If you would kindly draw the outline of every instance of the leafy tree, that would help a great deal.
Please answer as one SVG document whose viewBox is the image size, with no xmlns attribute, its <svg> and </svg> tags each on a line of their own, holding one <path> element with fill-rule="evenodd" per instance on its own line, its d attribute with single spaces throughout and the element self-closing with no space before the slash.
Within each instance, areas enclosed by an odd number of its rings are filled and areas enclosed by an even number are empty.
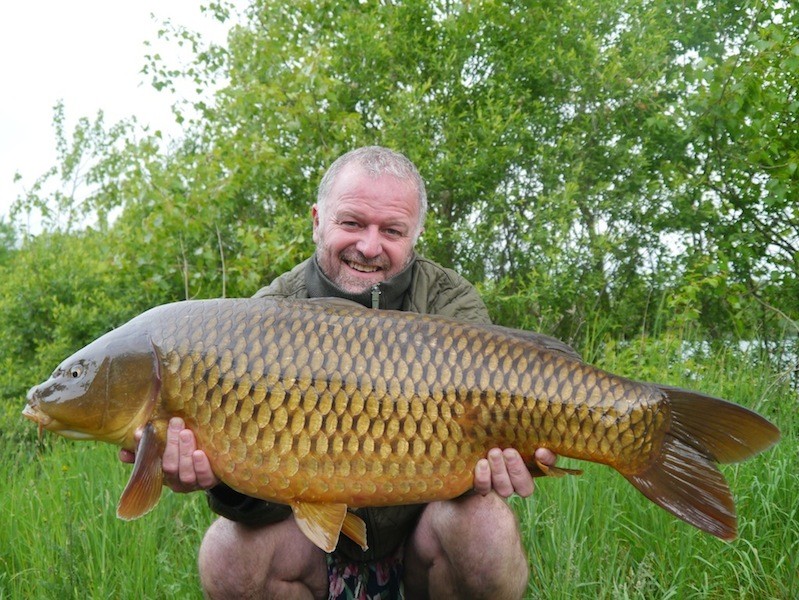
<svg viewBox="0 0 799 600">
<path fill-rule="evenodd" d="M 4 265 L 14 253 L 17 240 L 17 233 L 13 224 L 9 222 L 4 218 L 0 218 L 0 266 Z"/>
<path fill-rule="evenodd" d="M 764 311 L 762 307 L 772 305 L 796 318 L 799 313 L 799 214 L 796 207 L 799 157 L 799 126 L 796 115 L 799 104 L 799 46 L 795 34 L 799 27 L 799 11 L 791 3 L 759 3 L 747 10 L 747 27 L 734 42 L 734 51 L 716 59 L 700 55 L 686 70 L 685 86 L 690 93 L 675 107 L 671 117 L 684 125 L 686 142 L 684 151 L 663 174 L 665 183 L 674 195 L 663 220 L 666 228 L 686 246 L 684 265 L 687 286 L 698 277 L 704 284 L 696 287 L 697 308 L 708 328 L 724 327 L 737 318 L 740 326 L 768 331 L 779 311 Z"/>
<path fill-rule="evenodd" d="M 161 36 L 190 49 L 194 61 L 175 69 L 153 53 L 145 68 L 155 87 L 168 90 L 183 80 L 197 88 L 197 97 L 173 107 L 185 135 L 173 142 L 131 120 L 107 126 L 101 114 L 66 133 L 63 106 L 54 113 L 59 164 L 37 181 L 18 208 L 41 213 L 46 233 L 6 255 L 9 280 L 22 279 L 26 269 L 50 273 L 48 261 L 71 255 L 84 265 L 65 286 L 60 272 L 38 281 L 54 306 L 95 302 L 115 323 L 153 304 L 185 298 L 247 295 L 312 252 L 309 212 L 322 171 L 342 152 L 363 144 L 381 144 L 400 149 L 418 164 L 428 183 L 431 209 L 421 247 L 425 255 L 454 266 L 480 286 L 497 322 L 547 331 L 573 341 L 587 335 L 634 335 L 642 330 L 701 321 L 714 336 L 771 330 L 773 323 L 759 307 L 769 306 L 796 318 L 796 149 L 796 9 L 788 4 L 630 0 L 567 2 L 409 0 L 385 3 L 253 1 L 240 16 L 222 1 L 204 9 L 215 18 L 235 23 L 224 46 L 207 45 L 196 33 L 166 23 Z M 37 341 L 33 353 L 60 338 L 53 310 L 7 296 L 8 315 L 28 320 L 16 339 Z M 89 319 L 95 335 L 112 323 Z M 85 292 L 101 287 L 108 298 Z"/>
</svg>

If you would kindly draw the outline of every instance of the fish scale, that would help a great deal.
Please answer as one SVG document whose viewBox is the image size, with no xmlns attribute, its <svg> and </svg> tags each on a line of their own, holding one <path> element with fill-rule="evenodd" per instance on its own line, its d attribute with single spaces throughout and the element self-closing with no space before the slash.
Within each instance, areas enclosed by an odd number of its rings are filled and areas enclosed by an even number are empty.
<svg viewBox="0 0 799 600">
<path fill-rule="evenodd" d="M 457 497 L 472 487 L 475 464 L 493 447 L 516 447 L 534 474 L 562 474 L 569 471 L 536 463 L 534 449 L 546 447 L 560 455 L 606 464 L 617 470 L 651 500 L 695 526 L 727 540 L 736 535 L 735 510 L 728 487 L 714 463 L 742 460 L 776 443 L 780 433 L 771 423 L 745 408 L 695 392 L 625 379 L 584 363 L 567 345 L 540 334 L 405 312 L 371 310 L 340 300 L 231 299 L 183 302 L 156 307 L 103 336 L 62 363 L 49 380 L 29 391 L 25 416 L 66 437 L 103 440 L 136 450 L 134 431 L 144 427 L 136 464 L 117 511 L 124 518 L 134 518 L 153 508 L 161 492 L 160 462 L 168 418 L 181 416 L 222 482 L 245 494 L 291 506 L 297 523 L 313 542 L 330 552 L 341 531 L 366 547 L 364 524 L 347 508 L 418 503 Z"/>
<path fill-rule="evenodd" d="M 586 455 L 598 462 L 635 463 L 640 453 L 649 456 L 664 406 L 660 401 L 643 407 L 624 401 L 632 394 L 641 397 L 641 384 L 622 384 L 570 364 L 567 358 L 542 351 L 523 339 L 495 340 L 492 332 L 429 318 L 391 320 L 367 311 L 354 318 L 349 307 L 309 307 L 276 303 L 273 311 L 252 314 L 236 304 L 204 303 L 168 328 L 153 341 L 163 354 L 163 413 L 181 416 L 198 435 L 198 442 L 227 475 L 228 484 L 246 492 L 274 498 L 286 494 L 315 496 L 341 489 L 330 501 L 352 501 L 340 479 L 371 478 L 376 489 L 406 490 L 382 502 L 416 503 L 434 499 L 420 477 L 448 476 L 460 487 L 470 478 L 474 463 L 495 445 L 520 446 L 530 460 L 532 448 L 545 446 L 565 455 Z M 267 460 L 254 467 L 252 456 L 274 454 L 283 460 Z M 338 480 L 332 485 L 318 483 L 319 473 Z M 574 398 L 582 399 L 587 410 L 577 414 Z M 430 490 L 437 495 L 443 488 L 436 483 Z M 382 368 L 388 357 L 393 368 Z"/>
</svg>

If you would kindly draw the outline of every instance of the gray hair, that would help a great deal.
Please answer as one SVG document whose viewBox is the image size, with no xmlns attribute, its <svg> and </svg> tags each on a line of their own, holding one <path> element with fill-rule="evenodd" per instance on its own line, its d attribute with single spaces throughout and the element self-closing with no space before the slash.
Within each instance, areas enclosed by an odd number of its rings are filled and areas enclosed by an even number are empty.
<svg viewBox="0 0 799 600">
<path fill-rule="evenodd" d="M 346 166 L 355 164 L 363 168 L 370 177 L 375 178 L 385 174 L 390 175 L 401 181 L 407 181 L 415 187 L 419 204 L 419 221 L 414 230 L 414 241 L 421 233 L 425 219 L 428 206 L 425 184 L 415 165 L 404 155 L 384 147 L 376 146 L 367 146 L 350 151 L 341 156 L 332 164 L 324 175 L 320 183 L 317 196 L 317 208 L 320 218 L 324 213 L 331 190 L 336 179 Z"/>
</svg>

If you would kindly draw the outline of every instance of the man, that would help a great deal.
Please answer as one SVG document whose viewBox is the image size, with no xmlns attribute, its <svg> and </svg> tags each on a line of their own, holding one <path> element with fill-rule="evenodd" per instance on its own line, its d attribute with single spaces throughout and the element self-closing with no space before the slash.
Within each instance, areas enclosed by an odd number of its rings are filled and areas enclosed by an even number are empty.
<svg viewBox="0 0 799 600">
<path fill-rule="evenodd" d="M 312 544 L 297 528 L 289 508 L 245 496 L 218 482 L 204 453 L 196 449 L 193 433 L 178 419 L 171 420 L 163 463 L 169 487 L 179 492 L 207 489 L 211 508 L 220 515 L 205 535 L 199 554 L 200 577 L 207 596 L 213 598 L 336 598 L 346 583 L 355 592 L 397 597 L 401 580 L 406 598 L 520 598 L 527 586 L 528 568 L 515 517 L 504 499 L 514 493 L 527 497 L 533 490 L 533 480 L 517 451 L 494 449 L 475 466 L 474 492 L 457 499 L 424 505 L 363 509 L 357 512 L 366 521 L 370 547 L 365 553 L 343 535 L 335 552 L 329 556 Z M 366 147 L 341 156 L 323 177 L 312 213 L 315 255 L 258 292 L 255 296 L 308 297 L 339 296 L 376 309 L 386 308 L 438 314 L 488 324 L 488 311 L 474 288 L 459 275 L 415 254 L 413 248 L 422 230 L 427 204 L 425 186 L 415 166 L 402 155 L 380 147 Z M 535 456 L 544 464 L 554 464 L 554 454 L 539 448 Z"/>
</svg>

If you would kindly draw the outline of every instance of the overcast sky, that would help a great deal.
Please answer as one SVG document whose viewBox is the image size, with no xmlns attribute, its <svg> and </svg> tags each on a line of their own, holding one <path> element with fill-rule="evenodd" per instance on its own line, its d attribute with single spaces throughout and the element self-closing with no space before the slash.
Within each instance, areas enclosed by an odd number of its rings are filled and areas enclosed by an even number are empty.
<svg viewBox="0 0 799 600">
<path fill-rule="evenodd" d="M 0 100 L 0 215 L 4 215 L 15 198 L 47 169 L 55 164 L 55 138 L 52 126 L 53 108 L 60 99 L 64 102 L 69 132 L 80 117 L 94 118 L 98 110 L 104 111 L 106 126 L 134 114 L 140 122 L 170 132 L 176 132 L 170 110 L 174 99 L 169 94 L 155 92 L 141 72 L 148 50 L 144 41 L 157 42 L 157 32 L 163 20 L 169 18 L 175 23 L 202 32 L 207 39 L 224 40 L 224 30 L 215 20 L 201 13 L 199 0 L 137 0 L 133 2 L 118 2 L 107 0 L 27 0 L 6 2 L 0 22 L 0 81 L 4 82 Z M 24 178 L 17 184 L 13 183 L 15 171 Z"/>
</svg>

